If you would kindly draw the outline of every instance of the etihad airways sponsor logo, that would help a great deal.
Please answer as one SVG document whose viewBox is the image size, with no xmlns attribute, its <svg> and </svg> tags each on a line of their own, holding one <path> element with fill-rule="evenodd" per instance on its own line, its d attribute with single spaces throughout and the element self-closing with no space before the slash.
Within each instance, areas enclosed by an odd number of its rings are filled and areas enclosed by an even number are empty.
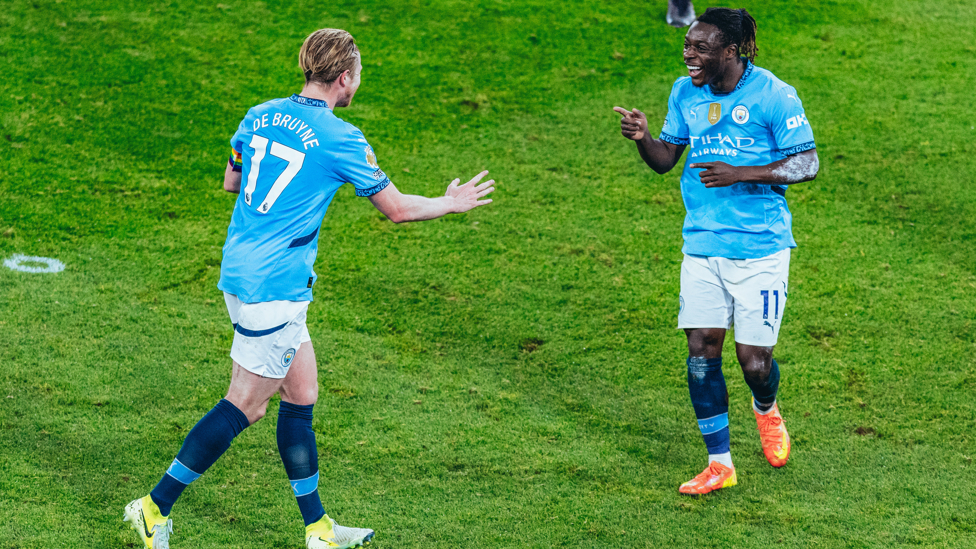
<svg viewBox="0 0 976 549">
<path fill-rule="evenodd" d="M 691 145 L 692 149 L 691 158 L 707 155 L 716 155 L 736 157 L 740 151 L 755 144 L 755 139 L 748 137 L 735 137 L 718 133 L 714 135 L 698 136 L 690 136 Z"/>
</svg>

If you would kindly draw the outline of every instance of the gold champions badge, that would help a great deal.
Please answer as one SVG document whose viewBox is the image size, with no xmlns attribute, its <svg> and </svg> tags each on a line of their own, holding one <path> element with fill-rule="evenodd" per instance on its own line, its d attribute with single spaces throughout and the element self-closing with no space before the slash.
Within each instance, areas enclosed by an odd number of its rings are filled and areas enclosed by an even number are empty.
<svg viewBox="0 0 976 549">
<path fill-rule="evenodd" d="M 366 161 L 369 166 L 375 169 L 379 168 L 375 155 L 371 147 L 366 147 Z"/>
<path fill-rule="evenodd" d="M 712 125 L 716 124 L 721 117 L 722 112 L 721 103 L 712 103 L 709 105 L 708 116 L 708 120 Z"/>
</svg>

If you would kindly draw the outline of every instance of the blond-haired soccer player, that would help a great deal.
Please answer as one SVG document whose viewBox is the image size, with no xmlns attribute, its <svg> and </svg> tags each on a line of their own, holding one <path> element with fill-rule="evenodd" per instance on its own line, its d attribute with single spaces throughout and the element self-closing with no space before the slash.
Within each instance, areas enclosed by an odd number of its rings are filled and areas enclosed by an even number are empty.
<svg viewBox="0 0 976 549">
<path fill-rule="evenodd" d="M 202 475 L 229 447 L 235 436 L 264 416 L 271 396 L 281 393 L 277 430 L 277 445 L 306 527 L 306 544 L 309 549 L 354 547 L 370 542 L 374 530 L 340 526 L 326 515 L 318 494 L 319 473 L 311 413 L 318 394 L 316 361 L 305 319 L 316 277 L 313 270 L 319 228 L 335 192 L 346 182 L 354 185 L 357 196 L 368 197 L 374 206 L 394 222 L 419 221 L 467 211 L 492 202 L 483 198 L 494 190 L 491 180 L 481 183 L 486 171 L 462 185 L 455 179 L 442 197 L 432 198 L 402 194 L 379 167 L 374 153 L 360 130 L 336 117 L 333 110 L 350 104 L 360 84 L 361 58 L 353 37 L 341 29 L 320 29 L 306 38 L 298 56 L 306 82 L 300 94 L 266 102 L 250 109 L 230 141 L 233 151 L 225 172 L 224 189 L 238 194 L 224 249 L 219 287 L 223 292 L 235 333 L 230 355 L 234 364 L 228 394 L 191 429 L 178 454 L 151 493 L 126 505 L 124 516 L 149 549 L 168 549 L 172 526 L 170 510 L 186 486 Z"/>
</svg>

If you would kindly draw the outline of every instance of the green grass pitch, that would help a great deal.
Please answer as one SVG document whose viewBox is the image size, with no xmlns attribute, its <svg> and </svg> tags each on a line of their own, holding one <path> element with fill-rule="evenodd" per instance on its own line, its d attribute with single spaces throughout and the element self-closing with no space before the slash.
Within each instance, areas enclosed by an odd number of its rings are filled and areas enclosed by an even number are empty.
<svg viewBox="0 0 976 549">
<path fill-rule="evenodd" d="M 325 220 L 316 269 L 320 276 L 308 321 L 319 359 L 321 394 L 315 418 L 325 509 L 344 524 L 375 528 L 374 547 L 598 547 L 807 548 L 976 547 L 976 471 L 973 462 L 976 377 L 976 161 L 976 6 L 970 1 L 745 1 L 759 23 L 757 62 L 799 89 L 818 142 L 821 176 L 788 192 L 796 236 L 790 302 L 776 355 L 784 370 L 780 402 L 795 443 L 790 465 L 775 471 L 763 461 L 746 388 L 730 351 L 726 358 L 738 486 L 698 500 L 679 496 L 676 487 L 704 467 L 704 450 L 686 391 L 684 335 L 675 330 L 683 210 L 675 172 L 657 177 L 621 135 L 613 105 L 643 109 L 657 132 L 672 82 L 684 72 L 679 52 L 684 32 L 664 25 L 665 1 L 521 1 L 141 2 L 118 0 L 7 0 L 0 10 L 0 253 L 55 257 L 68 265 L 62 274 L 26 274 L 0 267 L 0 549 L 137 547 L 121 520 L 123 505 L 152 488 L 192 425 L 223 395 L 229 376 L 230 327 L 216 283 L 224 236 L 235 197 L 220 190 L 230 136 L 249 106 L 300 90 L 297 50 L 308 32 L 327 25 L 352 31 L 364 54 L 363 86 L 344 118 L 363 129 L 386 172 L 407 193 L 441 194 L 449 180 L 488 168 L 500 183 L 492 206 L 433 222 L 395 226 L 344 186 Z M 302 524 L 274 444 L 275 404 L 267 419 L 244 432 L 221 461 L 188 490 L 175 509 L 174 548 L 302 547 Z"/>
</svg>

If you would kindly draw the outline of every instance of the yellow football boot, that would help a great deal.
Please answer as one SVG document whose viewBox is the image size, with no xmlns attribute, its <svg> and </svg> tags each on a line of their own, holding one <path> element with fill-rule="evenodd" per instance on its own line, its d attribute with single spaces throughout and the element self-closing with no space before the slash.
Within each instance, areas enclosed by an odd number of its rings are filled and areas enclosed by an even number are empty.
<svg viewBox="0 0 976 549">
<path fill-rule="evenodd" d="M 345 527 L 337 524 L 326 514 L 322 519 L 306 527 L 306 549 L 348 549 L 369 544 L 374 535 L 374 531 L 370 529 Z"/>
<path fill-rule="evenodd" d="M 148 495 L 130 502 L 125 508 L 123 520 L 128 523 L 139 535 L 147 549 L 169 549 L 169 538 L 172 532 L 172 521 L 167 517 L 162 516 L 158 507 Z"/>
</svg>

